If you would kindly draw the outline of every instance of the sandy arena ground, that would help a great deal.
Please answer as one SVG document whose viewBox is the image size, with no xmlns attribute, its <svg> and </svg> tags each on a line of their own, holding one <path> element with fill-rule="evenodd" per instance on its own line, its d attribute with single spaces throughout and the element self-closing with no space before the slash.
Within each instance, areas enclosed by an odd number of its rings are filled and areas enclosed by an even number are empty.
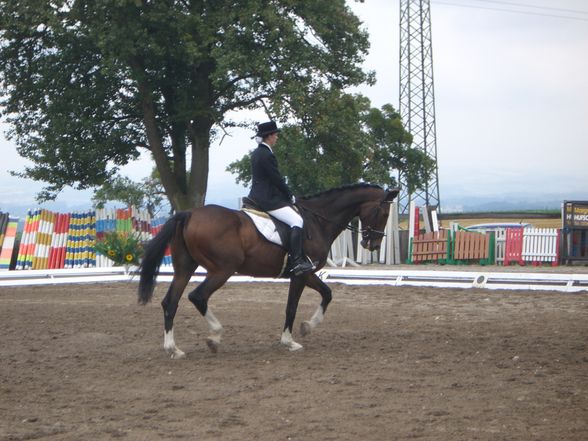
<svg viewBox="0 0 588 441">
<path fill-rule="evenodd" d="M 334 298 L 324 323 L 311 335 L 301 339 L 296 329 L 294 336 L 305 348 L 292 354 L 279 345 L 288 286 L 283 283 L 228 284 L 212 298 L 211 307 L 225 327 L 224 343 L 217 355 L 209 352 L 206 345 L 207 325 L 185 297 L 176 316 L 176 343 L 188 356 L 182 360 L 170 360 L 163 351 L 162 313 L 159 304 L 168 284 L 158 285 L 153 304 L 137 306 L 134 283 L 0 288 L 1 327 L 0 352 L 0 440 L 269 440 L 493 440 L 549 440 L 584 441 L 588 439 L 588 293 L 469 290 L 332 285 Z M 311 317 L 320 299 L 317 293 L 305 291 L 296 324 Z"/>
</svg>

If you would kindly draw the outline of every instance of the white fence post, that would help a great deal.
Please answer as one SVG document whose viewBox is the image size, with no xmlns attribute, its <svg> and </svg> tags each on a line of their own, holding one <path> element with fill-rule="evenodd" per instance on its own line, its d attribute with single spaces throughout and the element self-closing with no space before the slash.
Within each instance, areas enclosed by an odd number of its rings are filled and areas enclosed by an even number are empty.
<svg viewBox="0 0 588 441">
<path fill-rule="evenodd" d="M 385 231 L 386 236 L 382 242 L 382 249 L 380 253 L 380 263 L 385 263 L 386 265 L 399 264 L 400 262 L 399 226 L 398 206 L 397 202 L 390 203 L 390 210 Z"/>
<path fill-rule="evenodd" d="M 437 211 L 435 208 L 431 213 L 432 219 L 432 223 L 433 223 L 432 227 L 434 232 L 438 232 L 439 230 L 439 223 L 438 218 Z"/>
<path fill-rule="evenodd" d="M 331 256 L 327 261 L 328 265 L 335 267 L 340 266 L 344 267 L 348 264 L 352 266 L 360 266 L 354 262 L 354 254 L 352 236 L 351 231 L 345 229 L 335 240 L 332 245 L 330 251 Z"/>
<path fill-rule="evenodd" d="M 409 203 L 409 240 L 413 238 L 414 238 L 415 232 L 415 225 L 416 209 L 414 201 L 411 200 Z M 418 232 L 415 233 L 418 234 Z"/>
<path fill-rule="evenodd" d="M 506 229 L 502 228 L 496 230 L 495 235 L 495 258 L 496 264 L 504 265 L 505 254 L 506 246 Z"/>
</svg>

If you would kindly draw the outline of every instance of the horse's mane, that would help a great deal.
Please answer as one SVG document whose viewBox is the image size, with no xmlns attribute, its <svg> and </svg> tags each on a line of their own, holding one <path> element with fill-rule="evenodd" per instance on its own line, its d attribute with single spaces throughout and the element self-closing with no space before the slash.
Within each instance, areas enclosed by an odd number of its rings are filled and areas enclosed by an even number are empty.
<svg viewBox="0 0 588 441">
<path fill-rule="evenodd" d="M 355 184 L 351 184 L 326 190 L 325 191 L 310 195 L 306 195 L 299 198 L 302 200 L 308 200 L 330 195 L 336 193 L 343 192 L 349 190 L 364 188 L 374 188 L 382 190 L 383 188 L 379 185 L 367 183 L 359 183 Z"/>
</svg>

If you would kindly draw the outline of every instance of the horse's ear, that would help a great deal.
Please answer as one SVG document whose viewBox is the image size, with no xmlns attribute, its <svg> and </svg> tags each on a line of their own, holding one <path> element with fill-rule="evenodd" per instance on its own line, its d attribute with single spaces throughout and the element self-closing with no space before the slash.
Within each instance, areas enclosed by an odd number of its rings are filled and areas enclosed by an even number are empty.
<svg viewBox="0 0 588 441">
<path fill-rule="evenodd" d="M 398 195 L 400 191 L 400 189 L 396 188 L 392 189 L 387 189 L 386 191 L 386 195 L 384 200 L 387 202 L 392 202 Z"/>
</svg>

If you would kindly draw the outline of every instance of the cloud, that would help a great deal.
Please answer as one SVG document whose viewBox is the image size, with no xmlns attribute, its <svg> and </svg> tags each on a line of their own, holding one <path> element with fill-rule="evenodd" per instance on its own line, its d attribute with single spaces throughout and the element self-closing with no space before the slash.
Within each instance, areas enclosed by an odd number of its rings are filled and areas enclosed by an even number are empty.
<svg viewBox="0 0 588 441">
<path fill-rule="evenodd" d="M 515 192 L 537 193 L 544 190 L 576 193 L 588 190 L 588 123 L 588 82 L 585 78 L 588 71 L 588 27 L 586 22 L 437 4 L 432 0 L 432 24 L 437 126 L 437 142 L 441 196 L 448 194 L 509 194 Z M 370 98 L 376 107 L 389 102 L 398 108 L 399 74 L 399 3 L 386 0 L 370 0 L 362 3 L 349 0 L 348 5 L 360 18 L 370 34 L 371 50 L 365 62 L 366 69 L 375 70 L 378 82 L 375 86 L 355 89 Z M 253 146 L 250 130 L 232 128 L 222 144 L 214 143 L 210 153 L 209 203 L 222 196 L 232 198 L 246 193 L 246 189 L 235 184 L 234 177 L 225 171 L 227 165 L 246 154 Z M 0 152 L 3 158 L 0 164 L 0 201 L 30 198 L 31 202 L 41 185 L 9 177 L 7 170 L 23 168 L 25 161 L 16 155 L 14 145 L 0 139 Z M 146 176 L 152 168 L 150 158 L 125 168 L 125 172 L 134 179 Z M 238 120 L 259 121 L 265 118 L 262 111 L 252 113 L 244 112 L 234 115 Z M 561 7 L 586 10 L 586 2 L 577 0 L 562 3 Z"/>
</svg>

